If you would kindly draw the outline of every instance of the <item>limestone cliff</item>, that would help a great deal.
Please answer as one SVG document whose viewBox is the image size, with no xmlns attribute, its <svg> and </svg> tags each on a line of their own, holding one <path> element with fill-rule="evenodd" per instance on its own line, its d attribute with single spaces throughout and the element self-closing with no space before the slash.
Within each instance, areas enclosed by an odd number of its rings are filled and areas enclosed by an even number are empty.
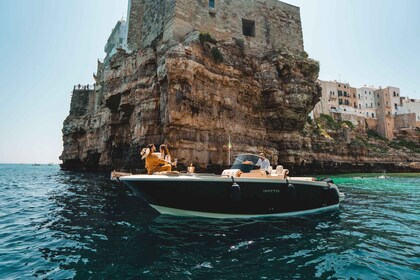
<svg viewBox="0 0 420 280">
<path fill-rule="evenodd" d="M 391 149 L 388 154 L 380 152 L 371 154 L 374 149 L 364 146 L 355 130 L 342 128 L 330 131 L 328 135 L 319 126 L 307 124 L 307 116 L 319 99 L 322 90 L 316 82 L 320 65 L 303 53 L 295 53 L 279 50 L 262 53 L 251 48 L 246 41 L 235 39 L 217 42 L 207 35 L 192 32 L 179 44 L 155 44 L 153 48 L 146 48 L 131 54 L 121 51 L 113 57 L 109 67 L 98 73 L 97 84 L 94 90 L 86 92 L 74 91 L 70 114 L 64 122 L 63 133 L 64 150 L 61 156 L 63 169 L 80 170 L 106 170 L 117 169 L 142 171 L 144 165 L 139 156 L 139 149 L 149 143 L 169 145 L 173 158 L 178 159 L 180 169 L 191 163 L 209 171 L 218 170 L 229 163 L 227 150 L 230 136 L 233 148 L 232 154 L 244 152 L 265 152 L 273 164 L 280 163 L 297 172 L 322 172 L 334 165 L 338 171 L 385 161 L 394 167 L 401 162 L 420 161 L 419 153 Z"/>
</svg>

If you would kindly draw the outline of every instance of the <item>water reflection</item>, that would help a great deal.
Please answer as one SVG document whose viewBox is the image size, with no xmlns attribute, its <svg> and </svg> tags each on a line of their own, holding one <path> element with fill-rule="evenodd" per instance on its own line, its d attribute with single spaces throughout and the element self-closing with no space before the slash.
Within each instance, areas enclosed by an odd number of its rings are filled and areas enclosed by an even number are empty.
<svg viewBox="0 0 420 280">
<path fill-rule="evenodd" d="M 348 197 L 339 210 L 298 217 L 233 220 L 219 220 L 196 218 L 187 218 L 159 215 L 142 200 L 133 194 L 129 189 L 110 182 L 107 174 L 102 175 L 59 172 L 48 179 L 52 185 L 45 194 L 48 202 L 41 205 L 45 207 L 32 221 L 38 239 L 36 249 L 38 254 L 45 262 L 39 263 L 32 276 L 57 279 L 66 278 L 159 279 L 163 278 L 178 279 L 289 279 L 330 278 L 392 278 L 397 270 L 408 279 L 417 275 L 420 230 L 418 226 L 419 214 L 418 206 L 419 191 L 413 186 L 412 191 L 384 196 L 390 190 L 383 186 L 373 186 L 353 180 L 341 182 Z"/>
</svg>

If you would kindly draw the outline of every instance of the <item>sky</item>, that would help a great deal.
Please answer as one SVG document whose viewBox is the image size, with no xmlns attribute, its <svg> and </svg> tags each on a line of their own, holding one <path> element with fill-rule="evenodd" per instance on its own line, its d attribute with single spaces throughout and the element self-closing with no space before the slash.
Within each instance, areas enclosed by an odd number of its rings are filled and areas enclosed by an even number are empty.
<svg viewBox="0 0 420 280">
<path fill-rule="evenodd" d="M 0 0 L 0 163 L 60 163 L 59 157 L 63 149 L 61 128 L 65 119 L 69 114 L 72 85 L 93 83 L 93 74 L 96 70 L 97 60 L 106 57 L 103 48 L 116 22 L 127 15 L 127 0 Z M 420 99 L 420 91 L 417 87 L 417 81 L 420 77 L 420 18 L 417 14 L 420 10 L 420 0 L 285 0 L 284 2 L 300 7 L 305 48 L 310 57 L 320 61 L 321 69 L 319 78 L 323 80 L 338 80 L 348 82 L 354 87 L 360 87 L 364 85 L 399 87 L 403 96 Z"/>
</svg>

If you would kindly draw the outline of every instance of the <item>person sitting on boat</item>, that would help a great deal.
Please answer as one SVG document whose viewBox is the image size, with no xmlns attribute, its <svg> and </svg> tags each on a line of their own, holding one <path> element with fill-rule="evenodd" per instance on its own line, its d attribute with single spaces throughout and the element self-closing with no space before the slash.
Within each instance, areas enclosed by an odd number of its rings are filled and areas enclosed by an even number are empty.
<svg viewBox="0 0 420 280">
<path fill-rule="evenodd" d="M 161 145 L 160 146 L 160 158 L 164 160 L 168 163 L 175 167 L 176 163 L 177 162 L 172 162 L 172 159 L 168 149 L 167 145 L 163 144 Z"/>
<path fill-rule="evenodd" d="M 267 172 L 268 172 L 268 171 L 270 167 L 270 163 L 268 159 L 266 158 L 265 157 L 263 153 L 260 153 L 259 156 L 259 158 L 256 164 L 256 166 L 259 166 L 261 170 L 263 170 Z"/>
<path fill-rule="evenodd" d="M 156 172 L 172 171 L 172 168 L 170 164 L 153 153 L 156 151 L 156 146 L 155 148 L 154 144 L 149 144 L 148 147 L 141 150 L 142 159 L 146 160 L 145 166 L 148 172 L 148 176 Z"/>
</svg>

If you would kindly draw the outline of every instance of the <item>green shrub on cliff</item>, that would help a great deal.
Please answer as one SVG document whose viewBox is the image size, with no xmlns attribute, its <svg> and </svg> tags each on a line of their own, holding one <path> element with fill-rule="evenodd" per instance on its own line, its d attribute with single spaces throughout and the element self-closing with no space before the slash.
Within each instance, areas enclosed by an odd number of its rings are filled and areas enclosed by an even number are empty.
<svg viewBox="0 0 420 280">
<path fill-rule="evenodd" d="M 370 130 L 367 130 L 368 139 L 369 138 L 373 138 L 379 140 L 387 141 L 386 138 L 381 137 L 375 130 L 368 129 Z"/>
<path fill-rule="evenodd" d="M 311 116 L 307 116 L 307 123 L 312 124 L 313 124 L 313 118 L 312 120 Z"/>
<path fill-rule="evenodd" d="M 354 124 L 350 121 L 341 121 L 340 123 L 342 127 L 344 124 L 347 125 L 350 129 L 354 129 L 355 128 Z"/>
<path fill-rule="evenodd" d="M 320 64 L 319 62 L 314 60 L 313 63 L 309 64 L 309 70 L 308 68 L 310 74 L 314 75 L 318 75 L 318 74 L 320 70 Z"/>
<path fill-rule="evenodd" d="M 367 144 L 365 140 L 359 137 L 355 137 L 357 138 L 352 139 L 350 143 L 350 147 L 353 148 L 357 149 L 361 149 L 367 146 Z"/>
<path fill-rule="evenodd" d="M 393 141 L 389 143 L 389 146 L 395 149 L 407 148 L 408 149 L 416 153 L 420 153 L 420 143 L 415 142 L 404 139 L 400 139 L 402 140 L 393 140 Z"/>
<path fill-rule="evenodd" d="M 224 60 L 223 55 L 217 47 L 213 47 L 211 51 L 211 53 L 212 57 L 215 62 L 220 63 Z"/>
<path fill-rule="evenodd" d="M 301 57 L 307 59 L 305 58 L 309 58 L 309 56 L 307 52 L 306 51 L 302 51 L 301 53 L 300 51 L 300 55 Z"/>
<path fill-rule="evenodd" d="M 322 114 L 321 113 L 319 120 L 320 118 L 320 123 L 326 128 L 328 129 L 337 130 L 341 128 L 341 125 L 334 120 L 330 115 Z"/>
<path fill-rule="evenodd" d="M 337 130 L 346 127 L 350 128 L 352 131 L 355 127 L 354 124 L 350 121 L 335 121 L 330 115 L 322 114 L 321 113 L 318 123 L 319 123 L 325 127 L 326 129 L 335 130 Z"/>
<path fill-rule="evenodd" d="M 217 43 L 217 39 L 216 41 L 210 34 L 205 32 L 201 32 L 199 35 L 199 39 L 202 44 L 206 43 L 207 42 L 214 44 Z"/>
</svg>

